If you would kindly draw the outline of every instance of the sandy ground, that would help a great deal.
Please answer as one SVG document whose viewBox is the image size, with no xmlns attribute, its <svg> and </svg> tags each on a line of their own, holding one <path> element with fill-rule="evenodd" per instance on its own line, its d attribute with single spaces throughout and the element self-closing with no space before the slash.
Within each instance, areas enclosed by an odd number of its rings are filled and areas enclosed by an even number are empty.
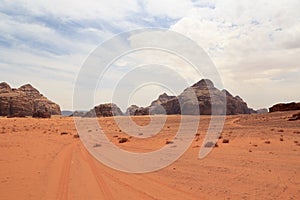
<svg viewBox="0 0 300 200">
<path fill-rule="evenodd" d="M 195 137 L 194 142 L 181 158 L 171 165 L 161 170 L 145 174 L 129 174 L 117 171 L 104 165 L 92 157 L 83 146 L 80 139 L 74 137 L 76 133 L 73 119 L 64 117 L 54 117 L 50 119 L 12 118 L 0 118 L 0 199 L 64 199 L 81 200 L 108 199 L 202 199 L 300 199 L 300 121 L 287 121 L 288 117 L 297 112 L 278 112 L 269 114 L 228 116 L 218 146 L 204 159 L 198 159 L 198 154 L 210 117 L 206 116 L 202 117 L 198 131 L 201 137 Z M 126 150 L 136 152 L 146 152 L 158 149 L 166 145 L 166 141 L 172 139 L 179 126 L 180 116 L 168 116 L 167 122 L 162 131 L 152 138 L 144 139 L 130 138 L 129 142 L 118 144 L 118 137 L 128 137 L 117 126 L 112 118 L 99 118 L 99 122 L 110 140 L 117 145 Z M 141 125 L 146 125 L 150 120 L 146 117 L 135 117 L 134 120 Z M 229 143 L 222 143 L 222 139 L 229 139 Z"/>
</svg>

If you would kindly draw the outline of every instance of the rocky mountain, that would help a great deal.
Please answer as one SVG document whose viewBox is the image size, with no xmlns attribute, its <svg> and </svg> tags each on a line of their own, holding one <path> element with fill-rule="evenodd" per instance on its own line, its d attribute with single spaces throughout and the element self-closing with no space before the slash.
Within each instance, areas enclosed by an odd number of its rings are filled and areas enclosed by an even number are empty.
<svg viewBox="0 0 300 200">
<path fill-rule="evenodd" d="M 259 114 L 263 114 L 268 113 L 268 109 L 264 108 L 263 108 L 256 110 L 256 113 Z"/>
<path fill-rule="evenodd" d="M 269 112 L 284 111 L 299 110 L 300 110 L 300 102 L 298 103 L 293 102 L 291 103 L 281 103 L 274 105 L 273 106 L 269 108 Z"/>
<path fill-rule="evenodd" d="M 105 117 L 116 116 L 123 115 L 123 114 L 121 110 L 116 104 L 111 103 L 107 103 L 105 104 L 101 104 L 97 106 L 96 106 L 84 115 L 84 117 Z"/>
<path fill-rule="evenodd" d="M 148 115 L 149 113 L 149 107 L 143 108 L 145 107 L 139 107 L 136 105 L 130 105 L 132 106 L 128 107 L 125 113 L 125 115 Z"/>
<path fill-rule="evenodd" d="M 73 115 L 74 112 L 72 111 L 67 110 L 63 110 L 62 112 L 61 110 L 61 115 L 64 116 L 69 116 Z"/>
<path fill-rule="evenodd" d="M 179 114 L 198 115 L 199 113 L 195 109 L 195 105 L 199 106 L 200 114 L 205 115 L 212 115 L 212 98 L 214 102 L 214 114 L 219 115 L 225 115 L 246 114 L 255 113 L 255 111 L 249 108 L 246 103 L 239 96 L 235 96 L 235 97 L 226 90 L 220 90 L 215 87 L 212 81 L 204 78 L 190 87 L 186 88 L 180 95 L 176 96 L 169 96 L 165 93 L 159 96 L 157 100 L 153 101 L 149 107 L 144 108 L 134 107 L 130 107 L 130 114 L 138 115 L 143 114 Z M 193 101 L 190 97 L 195 94 L 197 99 Z M 225 113 L 224 104 L 226 101 L 226 111 Z M 181 113 L 183 109 L 184 113 Z"/>
<path fill-rule="evenodd" d="M 24 85 L 17 89 L 15 88 L 11 88 L 7 83 L 3 82 L 0 85 L 0 116 L 33 116 L 34 113 L 39 113 L 46 112 L 52 115 L 60 115 L 61 113 L 60 106 L 44 97 L 39 91 L 29 84 Z"/>
</svg>

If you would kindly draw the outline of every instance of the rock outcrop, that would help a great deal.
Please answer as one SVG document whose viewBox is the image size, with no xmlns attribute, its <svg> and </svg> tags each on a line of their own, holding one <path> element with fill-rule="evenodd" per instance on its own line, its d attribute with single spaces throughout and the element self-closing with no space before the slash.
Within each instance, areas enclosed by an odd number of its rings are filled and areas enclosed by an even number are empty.
<svg viewBox="0 0 300 200">
<path fill-rule="evenodd" d="M 255 113 L 255 111 L 249 108 L 245 102 L 238 96 L 234 96 L 230 94 L 227 90 L 220 90 L 215 87 L 214 86 L 213 82 L 207 79 L 203 79 L 190 87 L 186 88 L 180 95 L 176 96 L 169 96 L 165 93 L 159 96 L 157 100 L 153 101 L 149 107 L 142 109 L 144 110 L 148 108 L 149 112 L 136 112 L 139 114 L 143 113 L 148 114 L 177 114 L 198 115 L 200 114 L 205 115 L 209 115 L 213 114 L 218 115 L 225 115 L 246 114 Z M 195 106 L 199 106 L 199 111 L 195 110 Z M 214 109 L 212 112 L 212 105 L 214 105 Z M 190 98 L 194 95 L 194 99 Z"/>
<path fill-rule="evenodd" d="M 40 112 L 48 112 L 52 115 L 60 115 L 61 111 L 59 105 L 49 100 L 41 94 L 39 91 L 29 84 L 24 85 L 17 89 L 10 87 L 7 83 L 3 82 L 0 85 L 0 116 L 31 116 L 35 113 Z"/>
<path fill-rule="evenodd" d="M 111 103 L 107 103 L 105 104 L 101 104 L 97 106 L 93 107 L 95 108 L 91 110 L 84 115 L 84 117 L 107 117 L 123 115 L 123 114 L 121 110 L 116 104 Z"/>
<path fill-rule="evenodd" d="M 284 111 L 299 110 L 300 110 L 300 102 L 298 103 L 293 102 L 291 103 L 281 103 L 274 105 L 273 106 L 269 108 L 269 112 Z"/>
</svg>

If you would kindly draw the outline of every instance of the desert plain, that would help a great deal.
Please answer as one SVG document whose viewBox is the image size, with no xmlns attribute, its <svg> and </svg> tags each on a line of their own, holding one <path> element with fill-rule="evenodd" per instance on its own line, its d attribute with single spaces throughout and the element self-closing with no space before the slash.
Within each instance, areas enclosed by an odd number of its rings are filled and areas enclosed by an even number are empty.
<svg viewBox="0 0 300 200">
<path fill-rule="evenodd" d="M 77 134 L 73 117 L 54 116 L 50 119 L 18 118 L 0 118 L 0 200 L 23 199 L 37 200 L 41 199 L 52 200 L 57 199 L 61 200 L 126 199 L 176 199 L 181 200 L 198 199 L 300 199 L 300 121 L 287 121 L 291 116 L 299 111 L 288 111 L 263 114 L 239 115 L 226 116 L 224 127 L 216 147 L 203 160 L 197 157 L 210 121 L 211 116 L 201 116 L 199 127 L 194 140 L 190 147 L 177 161 L 163 169 L 151 173 L 137 174 L 124 173 L 108 167 L 97 160 L 86 150 Z M 98 118 L 99 124 L 111 142 L 123 149 L 134 152 L 147 152 L 159 149 L 174 138 L 180 123 L 180 115 L 170 115 L 160 133 L 151 138 L 141 139 L 128 136 L 118 127 L 113 117 L 104 117 Z M 150 119 L 146 116 L 133 116 L 133 121 L 142 126 L 147 125 Z M 128 138 L 127 142 L 119 143 L 119 138 Z M 225 139 L 229 143 L 223 143 Z"/>
</svg>

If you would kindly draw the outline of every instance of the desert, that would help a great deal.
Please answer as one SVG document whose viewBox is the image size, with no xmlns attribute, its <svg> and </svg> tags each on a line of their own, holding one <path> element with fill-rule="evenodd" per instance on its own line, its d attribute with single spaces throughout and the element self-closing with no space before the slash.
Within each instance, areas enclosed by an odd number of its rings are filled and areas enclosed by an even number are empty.
<svg viewBox="0 0 300 200">
<path fill-rule="evenodd" d="M 1 182 L 0 193 L 0 199 L 159 199 L 297 199 L 300 195 L 300 136 L 299 121 L 287 121 L 296 111 L 287 111 L 262 114 L 227 116 L 221 136 L 212 152 L 205 159 L 198 159 L 197 155 L 211 116 L 201 116 L 198 133 L 189 149 L 176 162 L 165 168 L 156 172 L 141 174 L 129 174 L 117 171 L 102 164 L 91 156 L 84 147 L 79 138 L 75 137 L 77 133 L 73 119 L 68 117 L 54 116 L 50 119 L 16 118 L 1 118 L 0 146 L 1 150 L 0 171 Z M 169 115 L 166 124 L 159 134 L 150 139 L 137 139 L 132 137 L 126 143 L 119 143 L 119 138 L 129 138 L 126 134 L 119 130 L 113 117 L 98 118 L 99 123 L 109 139 L 116 145 L 125 150 L 137 152 L 146 152 L 161 148 L 168 140 L 172 140 L 180 122 L 180 115 Z M 133 120 L 140 125 L 145 125 L 150 122 L 148 116 L 132 116 Z"/>
<path fill-rule="evenodd" d="M 300 55 L 300 0 L 295 0 L 238 0 L 90 0 L 85 1 L 55 0 L 0 0 L 0 200 L 253 200 L 300 200 L 300 65 L 298 59 Z"/>
</svg>

